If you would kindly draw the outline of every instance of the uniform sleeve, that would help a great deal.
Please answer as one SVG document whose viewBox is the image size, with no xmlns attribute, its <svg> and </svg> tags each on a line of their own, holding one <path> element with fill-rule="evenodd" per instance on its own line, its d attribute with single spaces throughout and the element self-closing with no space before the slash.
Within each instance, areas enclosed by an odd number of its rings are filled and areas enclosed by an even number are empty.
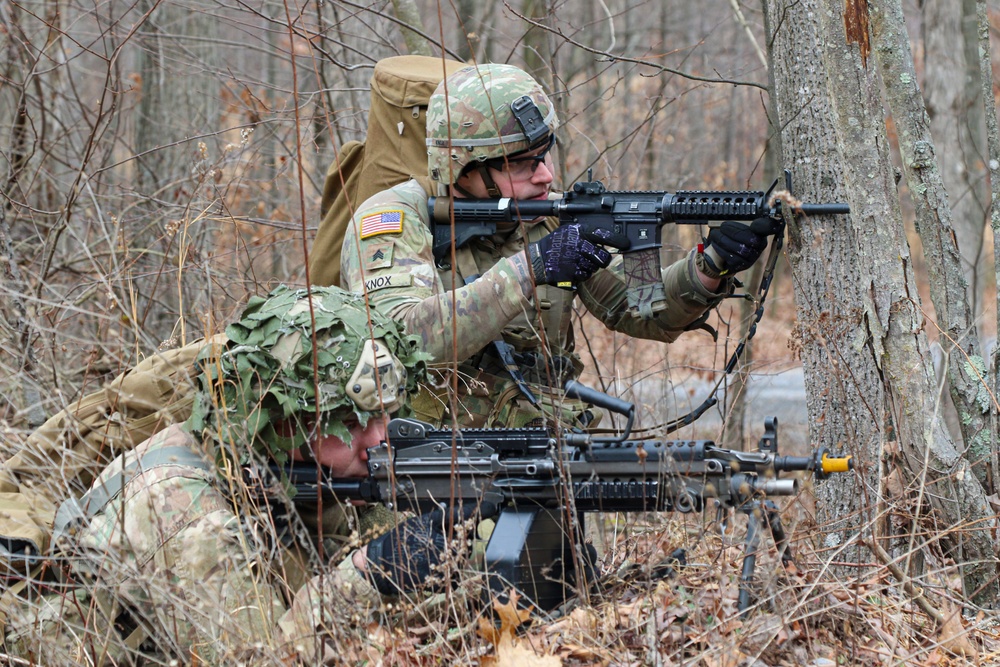
<svg viewBox="0 0 1000 667">
<path fill-rule="evenodd" d="M 357 570 L 350 555 L 334 568 L 313 578 L 297 591 L 287 613 L 278 621 L 283 643 L 294 650 L 300 661 L 309 664 L 337 664 L 336 637 L 347 629 L 364 630 L 371 623 L 381 621 L 392 627 L 403 627 L 415 622 L 425 624 L 430 620 L 447 618 L 450 611 L 470 600 L 480 599 L 484 584 L 483 561 L 486 545 L 496 524 L 491 518 L 478 523 L 470 557 L 469 569 L 461 574 L 461 585 L 453 588 L 449 593 L 433 592 L 414 594 L 405 598 L 405 604 L 399 605 L 400 599 L 381 595 L 366 576 Z"/>
<path fill-rule="evenodd" d="M 268 577 L 268 548 L 248 536 L 229 499 L 218 490 L 214 469 L 181 464 L 170 453 L 155 464 L 143 456 L 155 445 L 171 446 L 176 450 L 195 447 L 191 436 L 174 425 L 145 442 L 124 459 L 119 458 L 102 473 L 94 491 L 121 489 L 94 517 L 68 532 L 61 543 L 76 587 L 71 591 L 77 603 L 68 607 L 58 594 L 40 601 L 26 600 L 17 610 L 18 621 L 8 630 L 8 641 L 16 640 L 19 654 L 35 656 L 42 664 L 68 664 L 67 656 L 86 654 L 96 642 L 117 662 L 131 662 L 138 644 L 152 644 L 159 652 L 193 656 L 207 664 L 228 664 L 244 658 L 248 647 L 261 646 L 272 651 L 284 648 L 275 643 L 277 619 L 286 612 L 281 592 Z M 123 464 L 140 459 L 139 467 L 123 469 Z M 129 637 L 136 628 L 142 633 L 136 644 Z"/>
<path fill-rule="evenodd" d="M 698 277 L 694 261 L 695 250 L 692 250 L 686 257 L 661 270 L 667 306 L 651 320 L 645 320 L 632 316 L 628 311 L 625 282 L 621 257 L 617 257 L 609 268 L 600 272 L 579 287 L 579 294 L 586 308 L 611 329 L 639 338 L 673 342 L 694 322 L 719 303 L 731 290 L 731 281 L 722 282 L 719 292 L 712 292 L 705 288 Z"/>
<path fill-rule="evenodd" d="M 335 642 L 337 635 L 344 632 L 345 627 L 364 628 L 374 619 L 382 603 L 382 597 L 364 575 L 354 566 L 350 555 L 336 567 L 311 579 L 296 592 L 291 605 L 278 624 L 282 642 L 305 664 L 337 664 L 338 651 Z"/>
<path fill-rule="evenodd" d="M 508 323 L 530 307 L 529 298 L 523 293 L 515 265 L 508 259 L 501 260 L 469 285 L 443 285 L 439 278 L 432 253 L 432 237 L 426 213 L 419 209 L 427 199 L 422 190 L 412 196 L 405 189 L 409 184 L 379 194 L 365 202 L 349 225 L 342 252 L 342 287 L 351 291 L 367 293 L 370 301 L 390 316 L 404 323 L 408 332 L 422 337 L 423 349 L 437 361 L 468 358 L 497 338 Z"/>
</svg>

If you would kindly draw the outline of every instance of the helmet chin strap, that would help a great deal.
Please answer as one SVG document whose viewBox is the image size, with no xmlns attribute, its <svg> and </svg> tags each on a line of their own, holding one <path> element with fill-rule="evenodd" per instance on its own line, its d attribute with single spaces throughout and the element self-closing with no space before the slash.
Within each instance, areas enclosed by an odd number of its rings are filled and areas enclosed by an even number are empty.
<svg viewBox="0 0 1000 667">
<path fill-rule="evenodd" d="M 488 197 L 494 199 L 501 198 L 501 192 L 491 175 L 487 166 L 483 164 L 478 166 L 477 168 L 481 176 L 487 191 Z"/>
<path fill-rule="evenodd" d="M 497 199 L 502 197 L 501 191 L 495 182 L 492 176 L 489 172 L 489 168 L 484 164 L 480 164 L 475 167 L 480 175 L 486 190 L 488 198 Z M 460 184 L 461 176 L 452 186 L 455 190 L 463 196 L 469 198 L 480 198 Z"/>
<path fill-rule="evenodd" d="M 478 198 L 464 187 L 457 182 L 451 186 L 453 189 L 464 197 L 469 198 Z"/>
</svg>

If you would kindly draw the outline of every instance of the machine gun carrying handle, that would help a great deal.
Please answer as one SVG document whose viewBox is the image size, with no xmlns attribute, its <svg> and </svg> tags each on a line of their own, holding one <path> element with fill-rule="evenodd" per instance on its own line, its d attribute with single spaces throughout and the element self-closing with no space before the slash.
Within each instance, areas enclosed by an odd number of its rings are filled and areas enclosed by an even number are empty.
<svg viewBox="0 0 1000 667">
<path fill-rule="evenodd" d="M 573 380 L 565 382 L 564 389 L 566 395 L 626 417 L 627 421 L 622 435 L 618 438 L 608 439 L 612 442 L 624 442 L 629 437 L 634 419 L 635 406 L 631 403 L 608 395 Z"/>
</svg>

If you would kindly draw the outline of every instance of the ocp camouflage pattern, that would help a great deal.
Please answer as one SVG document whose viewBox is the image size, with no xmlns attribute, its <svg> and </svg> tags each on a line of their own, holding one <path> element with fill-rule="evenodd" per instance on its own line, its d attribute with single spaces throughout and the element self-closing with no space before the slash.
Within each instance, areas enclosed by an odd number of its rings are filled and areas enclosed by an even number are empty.
<svg viewBox="0 0 1000 667">
<path fill-rule="evenodd" d="M 427 113 L 428 170 L 432 180 L 450 184 L 469 162 L 499 158 L 526 150 L 531 147 L 510 108 L 510 102 L 524 95 L 529 96 L 538 108 L 549 131 L 554 132 L 559 126 L 553 103 L 533 78 L 517 67 L 501 64 L 487 64 L 463 68 L 441 83 L 430 98 Z"/>
<path fill-rule="evenodd" d="M 129 479 L 122 492 L 90 521 L 78 527 L 53 562 L 59 564 L 64 577 L 60 585 L 30 589 L 11 611 L 4 648 L 15 656 L 45 665 L 84 665 L 96 651 L 109 664 L 167 664 L 173 658 L 183 664 L 287 664 L 295 660 L 316 665 L 334 634 L 370 622 L 382 599 L 346 557 L 339 567 L 330 568 L 314 554 L 302 554 L 282 542 L 267 512 L 241 501 L 240 480 L 220 477 L 209 452 L 179 425 L 172 425 L 108 467 L 94 485 L 101 486 L 130 463 L 161 447 L 185 447 L 204 455 L 204 466 L 169 463 L 146 469 Z M 322 520 L 327 537 L 339 536 L 349 548 L 364 531 L 379 532 L 389 526 L 377 527 L 352 508 L 328 502 Z M 326 559 L 339 553 L 330 549 Z"/>
</svg>

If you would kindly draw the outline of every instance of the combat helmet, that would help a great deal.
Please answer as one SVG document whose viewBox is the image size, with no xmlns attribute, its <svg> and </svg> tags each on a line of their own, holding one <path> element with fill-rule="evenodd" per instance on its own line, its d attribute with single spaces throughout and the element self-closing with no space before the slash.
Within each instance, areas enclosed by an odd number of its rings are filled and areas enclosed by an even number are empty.
<svg viewBox="0 0 1000 667">
<path fill-rule="evenodd" d="M 551 145 L 558 123 L 554 106 L 539 84 L 523 70 L 507 64 L 485 64 L 463 68 L 447 77 L 429 98 L 427 116 L 428 173 L 432 181 L 439 183 L 439 194 L 445 194 L 443 186 L 453 185 L 461 175 L 473 168 L 479 168 L 491 196 L 500 197 L 499 191 L 485 168 L 489 161 L 501 160 Z"/>
<path fill-rule="evenodd" d="M 226 328 L 227 344 L 220 356 L 203 358 L 196 401 L 188 425 L 193 434 L 218 445 L 217 455 L 247 464 L 256 452 L 283 463 L 288 453 L 314 438 L 333 434 L 349 444 L 351 437 L 344 420 L 353 414 L 364 427 L 372 416 L 406 410 L 406 395 L 413 392 L 426 373 L 426 354 L 418 350 L 418 337 L 404 335 L 401 325 L 365 305 L 364 297 L 333 287 L 313 287 L 310 291 L 280 286 L 265 297 L 252 297 L 237 322 Z M 316 346 L 315 365 L 313 351 L 314 330 Z M 310 313 L 309 294 L 314 305 Z"/>
</svg>

